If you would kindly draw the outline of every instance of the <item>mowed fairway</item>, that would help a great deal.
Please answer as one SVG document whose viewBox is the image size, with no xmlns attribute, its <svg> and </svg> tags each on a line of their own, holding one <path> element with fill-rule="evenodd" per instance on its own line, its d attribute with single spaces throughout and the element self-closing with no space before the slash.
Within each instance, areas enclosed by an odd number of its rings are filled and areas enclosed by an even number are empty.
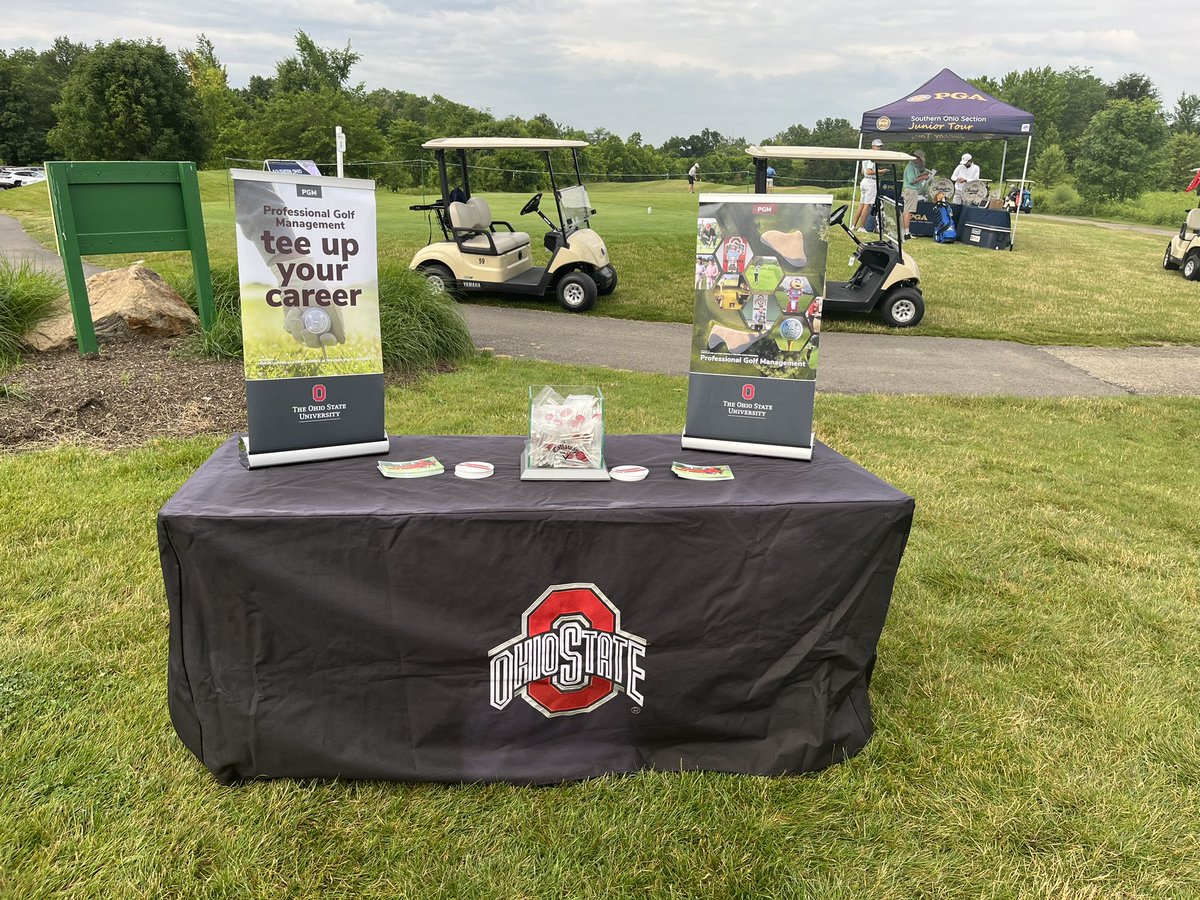
<svg viewBox="0 0 1200 900">
<path fill-rule="evenodd" d="M 543 788 L 282 781 L 227 788 L 218 786 L 175 736 L 166 709 L 167 614 L 155 538 L 156 511 L 223 439 L 213 435 L 109 454 L 77 447 L 0 457 L 0 584 L 0 898 L 556 897 L 1075 898 L 1200 897 L 1200 661 L 1200 450 L 1194 437 L 1200 399 L 1031 400 L 817 395 L 816 436 L 916 498 L 917 514 L 881 643 L 871 691 L 877 734 L 859 757 L 818 774 L 771 779 L 691 772 L 649 773 Z M 1200 286 L 1159 269 L 1163 239 L 1050 222 L 1023 219 L 1016 253 L 912 243 L 925 272 L 929 315 L 914 332 L 1070 344 L 1200 343 Z M 523 433 L 530 384 L 587 382 L 603 388 L 610 431 L 680 433 L 686 401 L 685 379 L 480 357 L 460 369 L 387 390 L 387 427 L 395 433 Z M 594 314 L 686 322 L 692 317 L 696 201 L 680 183 L 594 187 L 595 223 L 621 272 L 621 286 Z M 381 253 L 404 260 L 427 239 L 427 223 L 406 207 L 420 197 L 378 194 Z M 202 187 L 213 263 L 233 264 L 233 214 L 223 174 L 204 173 Z M 14 211 L 41 240 L 52 242 L 44 188 L 0 192 L 0 211 Z M 147 261 L 175 279 L 186 278 L 188 260 L 176 253 Z M 489 195 L 498 217 L 516 219 L 525 195 Z M 851 242 L 838 236 L 830 253 L 830 276 L 843 269 Z M 841 318 L 830 328 L 872 330 L 866 320 Z"/>
<path fill-rule="evenodd" d="M 818 774 L 770 779 L 687 772 L 612 777 L 548 788 L 285 781 L 220 788 L 174 736 L 165 706 L 167 619 L 154 532 L 157 510 L 221 440 L 204 438 L 110 454 L 72 448 L 0 458 L 0 538 L 9 549 L 0 563 L 0 893 L 4 898 L 555 897 L 1075 898 L 1196 896 L 1200 891 L 1200 668 L 1194 646 L 1200 623 L 1200 454 L 1193 438 L 1200 400 L 1019 401 L 822 395 L 817 408 L 818 436 L 917 498 L 917 517 L 882 640 L 871 692 L 878 732 L 861 756 Z M 615 431 L 678 432 L 683 422 L 684 379 L 486 359 L 387 393 L 389 430 L 416 433 L 521 433 L 529 383 L 601 384 Z"/>
<path fill-rule="evenodd" d="M 1021 218 L 1015 252 L 991 251 L 963 245 L 937 245 L 927 238 L 905 244 L 921 267 L 928 313 L 915 334 L 1013 340 L 1033 344 L 1120 346 L 1167 344 L 1200 345 L 1200 286 L 1160 267 L 1167 238 L 1039 219 L 1036 215 Z M 613 295 L 599 300 L 592 315 L 656 321 L 691 322 L 694 278 L 696 199 L 680 181 L 639 184 L 599 184 L 588 187 L 597 214 L 592 225 L 606 240 L 621 283 Z M 380 254 L 406 262 L 428 240 L 431 228 L 424 213 L 410 211 L 407 206 L 430 196 L 377 192 Z M 204 172 L 200 181 L 212 264 L 231 265 L 235 262 L 232 188 L 223 172 Z M 45 187 L 35 186 L 0 193 L 0 211 L 16 215 L 40 241 L 54 246 Z M 541 246 L 540 220 L 518 214 L 528 195 L 487 193 L 495 217 L 532 234 L 536 261 L 543 264 L 549 256 Z M 852 271 L 845 263 L 853 249 L 850 239 L 835 228 L 829 255 L 829 279 L 846 279 Z M 149 257 L 147 264 L 176 280 L 187 277 L 189 261 L 182 253 Z M 885 331 L 884 327 L 865 317 L 829 316 L 828 330 Z M 557 311 L 554 301 L 469 300 Z M 105 265 L 125 264 L 135 257 L 96 257 Z M 701 185 L 704 190 L 734 190 L 719 186 Z"/>
</svg>

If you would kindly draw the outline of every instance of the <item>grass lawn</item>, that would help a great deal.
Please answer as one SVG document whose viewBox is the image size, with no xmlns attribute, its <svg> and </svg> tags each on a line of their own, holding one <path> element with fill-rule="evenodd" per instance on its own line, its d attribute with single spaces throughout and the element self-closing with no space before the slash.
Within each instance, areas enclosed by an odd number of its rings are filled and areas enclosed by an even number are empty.
<svg viewBox="0 0 1200 900">
<path fill-rule="evenodd" d="M 925 238 L 906 245 L 921 267 L 928 312 L 922 324 L 907 333 L 1009 340 L 1035 344 L 1126 346 L 1162 343 L 1200 345 L 1200 288 L 1160 266 L 1165 238 L 1041 220 L 1036 215 L 1020 219 L 1016 252 L 994 252 L 964 245 L 937 245 Z M 696 199 L 678 181 L 634 184 L 600 184 L 588 188 L 598 214 L 592 223 L 605 239 L 621 278 L 616 293 L 598 302 L 593 314 L 651 321 L 692 321 Z M 429 238 L 430 228 L 423 214 L 407 209 L 419 196 L 378 192 L 380 256 L 407 261 Z M 201 172 L 201 185 L 210 256 L 215 266 L 235 262 L 232 189 L 223 172 Z M 53 233 L 44 185 L 0 192 L 0 211 L 17 216 L 35 237 L 53 247 Z M 517 214 L 527 195 L 487 194 L 495 215 L 534 235 L 535 261 L 546 262 L 537 220 Z M 828 276 L 833 280 L 848 278 L 852 270 L 843 265 L 853 248 L 841 229 L 833 230 Z M 190 262 L 184 253 L 152 256 L 147 264 L 175 280 L 188 277 Z M 829 317 L 828 330 L 888 331 L 868 318 L 851 316 Z M 508 301 L 493 302 L 557 310 L 555 302 Z M 95 258 L 102 264 L 115 265 L 133 261 L 133 256 Z"/>
<path fill-rule="evenodd" d="M 606 778 L 549 788 L 274 782 L 220 788 L 174 736 L 165 707 L 167 620 L 154 533 L 155 512 L 217 445 L 219 437 L 156 444 L 116 455 L 72 448 L 0 458 L 0 541 L 0 720 L 0 897 L 694 897 L 1188 897 L 1200 894 L 1200 671 L 1194 640 L 1200 629 L 1200 453 L 1194 438 L 1200 401 L 1163 399 L 1043 401 L 820 395 L 817 435 L 918 499 L 916 524 L 898 580 L 872 688 L 878 733 L 860 757 L 816 775 L 773 779 L 676 772 Z M 521 433 L 528 383 L 594 383 L 604 387 L 611 430 L 679 432 L 683 417 L 684 379 L 485 359 L 388 394 L 388 426 L 399 433 Z"/>
</svg>

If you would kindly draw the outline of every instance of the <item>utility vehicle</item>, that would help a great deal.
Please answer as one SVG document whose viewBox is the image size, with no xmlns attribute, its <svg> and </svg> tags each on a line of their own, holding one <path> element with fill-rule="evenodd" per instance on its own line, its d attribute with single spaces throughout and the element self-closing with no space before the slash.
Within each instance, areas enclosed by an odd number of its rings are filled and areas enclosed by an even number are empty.
<svg viewBox="0 0 1200 900">
<path fill-rule="evenodd" d="M 903 210 L 898 178 L 904 166 L 915 157 L 897 151 L 846 148 L 787 146 L 751 146 L 745 151 L 755 159 L 755 193 L 766 193 L 766 169 L 771 159 L 830 160 L 860 162 L 872 159 L 876 164 L 878 187 L 873 211 L 877 232 L 869 241 L 861 240 L 845 223 L 848 206 L 842 205 L 831 213 L 830 224 L 841 226 L 856 244 L 855 257 L 859 267 L 847 282 L 827 281 L 823 310 L 827 312 L 858 312 L 878 315 L 886 325 L 899 328 L 915 326 L 922 320 L 925 307 L 918 264 L 903 249 L 901 218 Z"/>
<path fill-rule="evenodd" d="M 1165 270 L 1180 270 L 1183 276 L 1191 280 L 1200 280 L 1200 206 L 1189 211 L 1178 235 L 1174 236 L 1166 247 L 1162 264 Z M 1194 170 L 1195 178 L 1190 189 L 1196 189 L 1200 194 L 1200 169 Z"/>
<path fill-rule="evenodd" d="M 427 212 L 436 218 L 443 240 L 434 240 L 415 254 L 410 265 L 438 288 L 456 294 L 480 293 L 511 294 L 540 298 L 552 291 L 561 306 L 570 311 L 585 311 L 593 306 L 597 297 L 609 294 L 617 287 L 617 273 L 610 260 L 604 240 L 591 228 L 590 219 L 595 214 L 580 175 L 578 151 L 589 144 L 576 140 L 486 137 L 462 137 L 431 140 L 422 146 L 435 154 L 442 197 L 433 203 L 412 205 L 410 209 Z M 557 221 L 551 220 L 542 209 L 543 192 L 535 193 L 522 207 L 520 215 L 537 214 L 548 228 L 541 243 L 551 255 L 547 266 L 534 266 L 530 234 L 515 230 L 510 223 L 494 219 L 486 199 L 471 194 L 468 153 L 495 149 L 535 151 L 544 158 Z M 554 150 L 570 151 L 575 184 L 561 186 L 551 158 Z"/>
</svg>

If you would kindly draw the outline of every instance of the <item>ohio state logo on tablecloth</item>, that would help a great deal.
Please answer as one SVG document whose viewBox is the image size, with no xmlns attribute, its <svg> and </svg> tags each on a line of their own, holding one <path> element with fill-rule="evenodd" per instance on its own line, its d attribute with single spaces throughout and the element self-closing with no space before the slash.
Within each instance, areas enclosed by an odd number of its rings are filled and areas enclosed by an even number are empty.
<svg viewBox="0 0 1200 900">
<path fill-rule="evenodd" d="M 591 712 L 622 691 L 639 706 L 644 703 L 642 692 L 646 640 L 621 629 L 620 611 L 593 583 L 551 585 L 523 614 L 521 633 L 490 651 L 490 705 L 503 710 L 517 694 L 547 718 Z"/>
</svg>

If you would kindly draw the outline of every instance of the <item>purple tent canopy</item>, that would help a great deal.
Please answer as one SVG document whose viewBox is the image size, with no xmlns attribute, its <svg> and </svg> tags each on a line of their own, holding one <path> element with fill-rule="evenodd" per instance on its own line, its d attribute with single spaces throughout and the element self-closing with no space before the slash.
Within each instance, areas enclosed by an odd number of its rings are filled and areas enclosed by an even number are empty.
<svg viewBox="0 0 1200 900">
<path fill-rule="evenodd" d="M 860 131 L 864 136 L 914 140 L 958 141 L 1030 136 L 1033 130 L 1034 115 L 1002 102 L 973 86 L 948 69 L 944 70 L 903 98 L 863 114 Z"/>
</svg>

